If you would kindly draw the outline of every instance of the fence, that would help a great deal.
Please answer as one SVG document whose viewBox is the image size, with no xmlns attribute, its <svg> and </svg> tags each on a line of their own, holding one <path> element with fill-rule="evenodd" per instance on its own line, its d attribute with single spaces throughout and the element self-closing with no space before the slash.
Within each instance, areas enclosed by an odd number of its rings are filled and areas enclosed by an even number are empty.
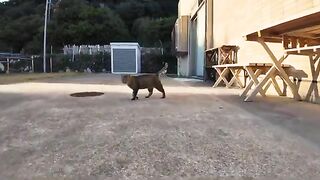
<svg viewBox="0 0 320 180">
<path fill-rule="evenodd" d="M 83 54 L 92 55 L 101 54 L 99 53 L 105 54 L 103 53 L 111 54 L 111 46 L 109 45 L 79 45 L 81 46 L 73 45 L 65 45 L 63 49 L 63 54 L 66 55 L 78 55 Z M 152 48 L 142 47 L 141 50 L 141 54 L 158 54 L 156 55 L 162 54 L 162 49 L 160 48 Z"/>
</svg>

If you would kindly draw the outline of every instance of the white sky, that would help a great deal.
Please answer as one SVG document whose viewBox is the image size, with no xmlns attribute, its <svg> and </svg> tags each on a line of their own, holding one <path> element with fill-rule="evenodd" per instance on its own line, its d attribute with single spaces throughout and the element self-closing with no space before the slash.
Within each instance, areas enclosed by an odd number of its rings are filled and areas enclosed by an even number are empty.
<svg viewBox="0 0 320 180">
<path fill-rule="evenodd" d="M 9 1 L 7 0 L 0 0 L 0 2 Z"/>
</svg>

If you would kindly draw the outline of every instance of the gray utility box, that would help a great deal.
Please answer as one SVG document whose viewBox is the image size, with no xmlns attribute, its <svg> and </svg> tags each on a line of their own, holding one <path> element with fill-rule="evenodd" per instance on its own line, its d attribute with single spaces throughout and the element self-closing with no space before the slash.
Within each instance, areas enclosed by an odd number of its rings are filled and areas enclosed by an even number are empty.
<svg viewBox="0 0 320 180">
<path fill-rule="evenodd" d="M 141 52 L 140 47 L 138 43 L 110 43 L 111 47 L 111 70 L 113 74 L 133 74 L 140 73 L 141 71 Z"/>
</svg>

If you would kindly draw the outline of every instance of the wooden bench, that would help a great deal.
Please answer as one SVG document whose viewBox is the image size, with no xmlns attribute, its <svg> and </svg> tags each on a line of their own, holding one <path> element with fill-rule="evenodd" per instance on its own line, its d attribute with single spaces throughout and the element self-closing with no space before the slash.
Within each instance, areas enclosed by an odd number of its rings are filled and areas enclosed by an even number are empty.
<svg viewBox="0 0 320 180">
<path fill-rule="evenodd" d="M 213 87 L 217 87 L 222 81 L 224 82 L 227 88 L 231 88 L 233 84 L 237 83 L 239 86 L 243 88 L 244 86 L 238 76 L 244 68 L 244 65 L 238 64 L 225 64 L 221 65 L 218 65 L 212 66 L 217 72 L 219 76 L 214 85 L 213 86 Z M 230 71 L 232 75 L 232 77 L 230 81 L 227 80 L 227 76 L 229 73 Z"/>
<path fill-rule="evenodd" d="M 246 73 L 247 68 L 249 68 L 256 72 L 257 69 L 261 69 L 261 71 L 273 65 L 270 63 L 249 63 L 247 64 L 232 64 L 216 65 L 212 67 L 215 68 L 219 76 L 219 77 L 213 86 L 213 87 L 217 87 L 220 83 L 222 81 L 225 83 L 226 87 L 230 88 L 233 84 L 237 83 L 240 87 L 244 88 L 245 87 L 242 83 L 238 76 L 241 72 L 242 70 L 245 74 Z M 227 79 L 226 78 L 226 77 L 229 73 L 230 71 L 232 75 L 231 81 L 230 79 L 229 83 Z M 244 74 L 245 77 L 250 75 L 248 75 Z"/>
<path fill-rule="evenodd" d="M 213 86 L 213 87 L 217 87 L 222 81 L 224 82 L 227 88 L 231 88 L 236 82 L 240 87 L 245 88 L 241 95 L 241 97 L 245 98 L 250 90 L 251 90 L 253 86 L 257 86 L 260 82 L 259 81 L 259 76 L 264 75 L 268 72 L 273 65 L 272 63 L 250 63 L 246 64 L 233 64 L 217 65 L 212 67 L 215 68 L 218 73 L 219 77 Z M 263 87 L 259 89 L 259 93 L 263 96 L 266 96 L 266 92 L 271 85 L 273 85 L 275 89 L 280 96 L 284 96 L 285 94 L 281 89 L 275 77 L 279 75 L 280 74 L 274 73 L 271 78 L 269 82 Z M 248 78 L 249 76 L 250 80 L 247 86 L 245 87 L 241 81 L 238 76 L 242 70 L 245 74 L 245 80 L 247 76 Z M 282 68 L 286 69 L 285 70 L 285 71 L 289 71 L 292 66 L 286 64 L 282 64 Z M 232 77 L 230 81 L 229 82 L 226 78 L 230 71 L 232 75 Z"/>
<path fill-rule="evenodd" d="M 213 79 L 211 80 L 216 80 L 215 73 L 216 75 L 215 69 L 212 67 L 215 65 L 229 64 L 233 64 L 237 63 L 237 52 L 239 48 L 238 46 L 232 45 L 222 45 L 224 46 L 208 49 L 205 52 L 206 57 L 205 66 L 205 73 L 204 80 Z"/>
</svg>

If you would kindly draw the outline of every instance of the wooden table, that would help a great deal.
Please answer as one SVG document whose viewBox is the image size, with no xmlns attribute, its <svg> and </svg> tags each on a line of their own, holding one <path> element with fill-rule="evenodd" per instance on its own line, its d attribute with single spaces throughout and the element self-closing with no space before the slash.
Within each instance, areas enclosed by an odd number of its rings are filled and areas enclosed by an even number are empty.
<svg viewBox="0 0 320 180">
<path fill-rule="evenodd" d="M 283 61 L 291 54 L 298 55 L 302 55 L 309 56 L 313 79 L 313 82 L 317 82 L 320 70 L 320 63 L 316 66 L 316 62 L 319 62 L 320 53 L 320 11 L 313 12 L 311 11 L 299 16 L 300 17 L 294 17 L 267 27 L 249 34 L 245 36 L 246 40 L 251 41 L 255 41 L 260 43 L 272 61 L 273 65 L 267 73 L 263 80 L 255 87 L 253 91 L 249 93 L 245 100 L 246 101 L 252 101 L 255 96 L 261 91 L 262 87 L 264 87 L 270 78 L 272 78 L 277 72 L 280 76 L 290 88 L 293 94 L 295 100 L 301 100 L 298 90 L 297 86 L 289 79 L 288 75 L 285 71 L 282 66 Z M 268 42 L 277 43 L 282 43 L 284 50 L 282 57 L 277 58 L 267 44 Z M 319 96 L 317 86 L 312 85 L 311 92 L 308 92 L 308 94 L 313 92 Z"/>
</svg>

